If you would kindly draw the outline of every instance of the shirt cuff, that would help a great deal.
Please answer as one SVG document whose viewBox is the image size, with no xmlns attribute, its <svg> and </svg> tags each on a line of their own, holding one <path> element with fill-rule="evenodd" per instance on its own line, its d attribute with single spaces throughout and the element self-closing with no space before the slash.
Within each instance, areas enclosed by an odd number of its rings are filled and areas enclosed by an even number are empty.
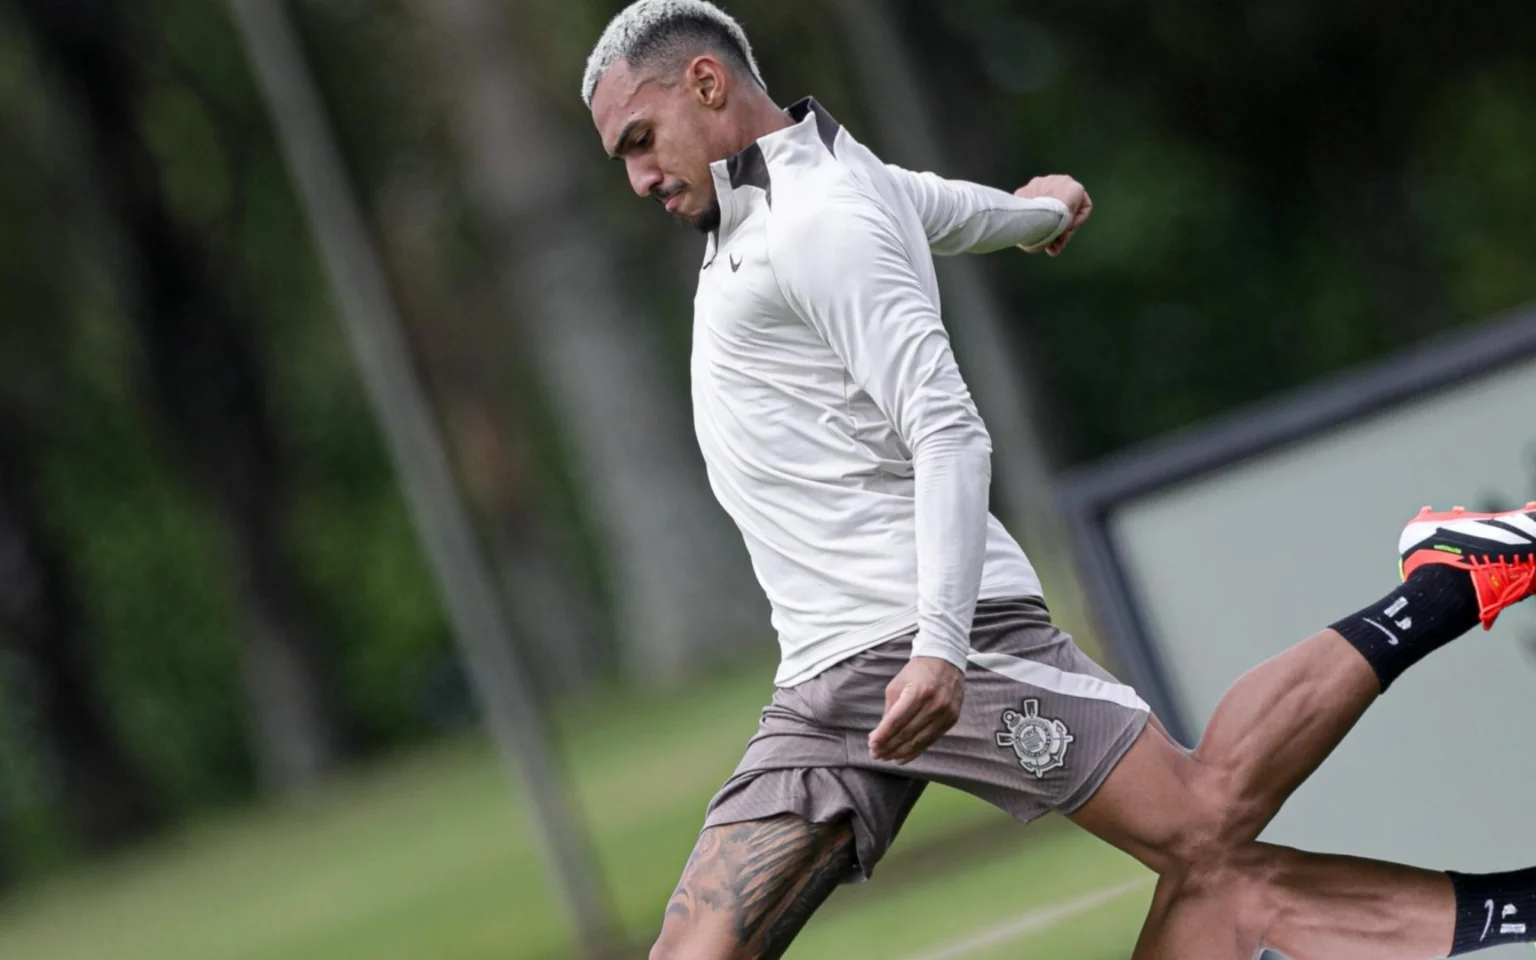
<svg viewBox="0 0 1536 960">
<path fill-rule="evenodd" d="M 932 657 L 941 659 L 953 665 L 963 673 L 967 671 L 969 649 L 960 649 L 951 643 L 919 633 L 913 643 L 911 657 Z"/>
<path fill-rule="evenodd" d="M 1043 238 L 1038 237 L 1028 238 L 1015 245 L 1021 250 L 1032 253 L 1041 251 L 1060 236 L 1072 222 L 1072 214 L 1064 202 L 1052 197 L 1032 198 L 1032 200 L 1042 201 L 1048 212 L 1053 213 L 1059 218 L 1055 227 L 1047 232 Z"/>
</svg>

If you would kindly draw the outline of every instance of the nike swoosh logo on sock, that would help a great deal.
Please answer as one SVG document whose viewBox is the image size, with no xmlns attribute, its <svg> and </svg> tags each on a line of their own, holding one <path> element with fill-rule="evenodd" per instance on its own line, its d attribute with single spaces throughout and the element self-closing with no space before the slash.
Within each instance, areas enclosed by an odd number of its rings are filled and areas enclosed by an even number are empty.
<svg viewBox="0 0 1536 960">
<path fill-rule="evenodd" d="M 1362 618 L 1364 622 L 1375 628 L 1387 636 L 1389 644 L 1396 646 L 1400 643 L 1398 637 L 1385 627 L 1367 618 Z"/>
</svg>

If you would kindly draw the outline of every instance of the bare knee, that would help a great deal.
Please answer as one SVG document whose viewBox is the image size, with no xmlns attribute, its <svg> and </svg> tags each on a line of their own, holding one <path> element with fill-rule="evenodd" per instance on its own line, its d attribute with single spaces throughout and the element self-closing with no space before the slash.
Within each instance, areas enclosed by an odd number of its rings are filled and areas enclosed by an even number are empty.
<svg viewBox="0 0 1536 960">
<path fill-rule="evenodd" d="M 745 960 L 744 956 L 727 949 L 685 943 L 668 943 L 659 938 L 649 953 L 649 960 L 736 960 L 741 957 Z"/>
<path fill-rule="evenodd" d="M 717 941 L 712 943 L 699 931 L 687 928 L 681 924 L 674 925 L 670 917 L 649 953 L 649 960 L 733 960 L 736 955 L 730 943 Z"/>
<path fill-rule="evenodd" d="M 1153 728 L 1148 728 L 1094 797 L 1072 815 L 1074 821 L 1141 860 L 1160 875 L 1186 874 L 1201 865 L 1222 863 L 1237 848 L 1254 840 L 1263 824 L 1264 814 L 1251 786 L 1233 770 L 1200 760 Z"/>
<path fill-rule="evenodd" d="M 648 955 L 648 960 L 679 960 L 686 955 L 681 947 L 680 947 L 663 933 L 653 945 Z"/>
<path fill-rule="evenodd" d="M 1219 903 L 1223 914 L 1230 919 L 1243 942 L 1257 945 L 1265 943 L 1285 906 L 1276 879 L 1284 868 L 1287 850 L 1254 842 L 1248 842 L 1225 850 L 1216 856 L 1194 862 L 1166 877 L 1174 884 L 1175 896 L 1204 900 Z"/>
<path fill-rule="evenodd" d="M 742 940 L 727 918 L 713 915 L 694 916 L 685 908 L 679 909 L 675 900 L 665 918 L 661 932 L 649 953 L 649 960 L 755 960 L 755 955 Z"/>
<path fill-rule="evenodd" d="M 1185 800 L 1189 805 L 1182 827 L 1164 850 L 1172 869 L 1188 871 L 1209 867 L 1225 869 L 1230 863 L 1248 858 L 1251 854 L 1238 855 L 1246 847 L 1251 846 L 1264 825 L 1262 804 L 1243 785 L 1232 771 L 1202 764 L 1187 789 Z"/>
</svg>

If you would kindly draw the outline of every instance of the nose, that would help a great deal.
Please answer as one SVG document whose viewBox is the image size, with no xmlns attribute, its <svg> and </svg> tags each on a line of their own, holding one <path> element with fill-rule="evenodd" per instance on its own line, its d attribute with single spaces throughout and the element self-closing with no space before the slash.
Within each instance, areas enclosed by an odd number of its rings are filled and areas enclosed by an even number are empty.
<svg viewBox="0 0 1536 960">
<path fill-rule="evenodd" d="M 653 190 L 663 182 L 664 176 L 656 165 L 636 160 L 629 160 L 625 163 L 632 188 L 639 197 L 649 197 Z"/>
</svg>

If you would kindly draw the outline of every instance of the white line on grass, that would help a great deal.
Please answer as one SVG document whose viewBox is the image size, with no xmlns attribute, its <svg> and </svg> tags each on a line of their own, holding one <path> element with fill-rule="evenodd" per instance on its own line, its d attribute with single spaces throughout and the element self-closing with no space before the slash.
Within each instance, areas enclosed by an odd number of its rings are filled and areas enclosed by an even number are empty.
<svg viewBox="0 0 1536 960">
<path fill-rule="evenodd" d="M 1008 944 L 1020 938 L 1107 903 L 1127 893 L 1152 883 L 1152 879 L 1138 879 L 1027 913 L 961 941 L 947 945 L 936 950 L 907 958 L 907 960 L 955 960 L 983 950 Z"/>
</svg>

